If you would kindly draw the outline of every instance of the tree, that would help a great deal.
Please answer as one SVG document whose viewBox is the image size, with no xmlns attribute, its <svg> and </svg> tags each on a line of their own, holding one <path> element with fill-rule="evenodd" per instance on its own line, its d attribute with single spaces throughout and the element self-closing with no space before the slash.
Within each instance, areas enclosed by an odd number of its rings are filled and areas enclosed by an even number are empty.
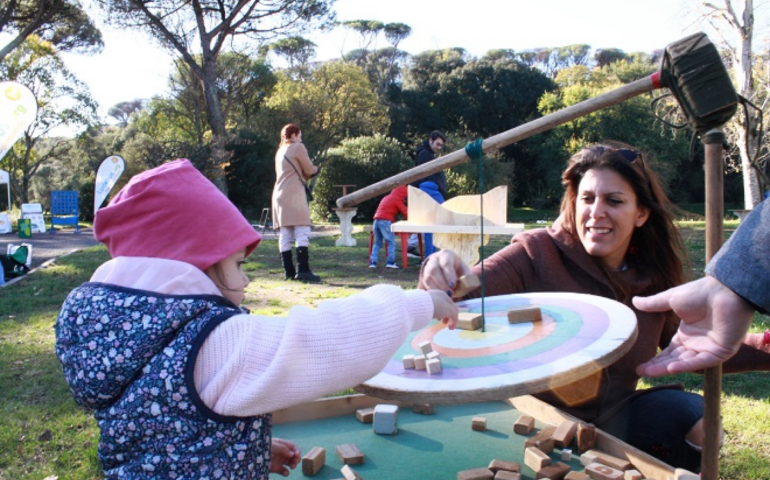
<svg viewBox="0 0 770 480">
<path fill-rule="evenodd" d="M 312 157 L 323 158 L 328 149 L 337 145 L 345 138 L 370 135 L 385 131 L 388 126 L 387 110 L 379 104 L 366 75 L 360 68 L 343 62 L 333 61 L 322 64 L 314 69 L 307 79 L 296 81 L 282 73 L 278 73 L 278 82 L 273 92 L 266 101 L 266 105 L 271 111 L 269 115 L 265 114 L 260 131 L 267 132 L 276 139 L 282 125 L 289 122 L 296 123 L 302 129 L 304 141 Z"/>
<path fill-rule="evenodd" d="M 87 53 L 100 51 L 103 47 L 102 35 L 82 9 L 79 2 L 75 0 L 8 0 L 0 4 L 0 34 L 5 33 L 10 35 L 10 40 L 4 47 L 0 48 L 0 64 L 15 49 L 21 46 L 30 35 L 35 34 L 40 38 L 50 42 L 61 51 L 73 51 Z"/>
<path fill-rule="evenodd" d="M 289 70 L 300 75 L 307 71 L 309 60 L 315 56 L 315 50 L 317 46 L 315 43 L 300 36 L 291 36 L 291 37 L 279 39 L 268 46 L 268 49 L 286 60 L 289 66 Z"/>
<path fill-rule="evenodd" d="M 130 118 L 133 113 L 142 109 L 144 106 L 145 101 L 140 99 L 136 99 L 134 100 L 121 102 L 111 107 L 108 111 L 108 115 L 116 119 L 123 127 L 127 126 Z"/>
<path fill-rule="evenodd" d="M 226 156 L 223 146 L 226 139 L 226 119 L 222 108 L 217 75 L 217 60 L 227 43 L 242 38 L 265 41 L 281 36 L 294 34 L 317 25 L 327 25 L 334 19 L 330 8 L 335 0 L 221 0 L 215 3 L 204 0 L 97 0 L 107 9 L 109 21 L 119 26 L 147 31 L 165 47 L 172 51 L 176 51 L 202 85 L 208 123 L 212 131 L 214 162 L 220 164 L 226 163 Z M 193 47 L 200 51 L 199 55 L 193 55 Z"/>
<path fill-rule="evenodd" d="M 753 54 L 752 49 L 754 30 L 754 0 L 722 0 L 714 3 L 704 2 L 702 5 L 703 19 L 713 27 L 721 37 L 727 58 L 727 64 L 731 66 L 732 73 L 739 94 L 750 100 L 754 99 L 756 95 L 752 73 Z M 758 144 L 758 131 L 753 121 L 747 126 L 742 115 L 738 115 L 725 127 L 725 131 L 740 158 L 740 169 L 743 173 L 744 199 L 745 209 L 750 210 L 762 201 L 762 191 L 759 179 L 760 166 L 754 164 L 753 159 L 763 147 Z M 736 151 L 727 152 L 728 161 Z"/>
<path fill-rule="evenodd" d="M 86 86 L 67 70 L 53 45 L 31 34 L 21 46 L 13 51 L 0 66 L 0 80 L 12 80 L 23 84 L 31 90 L 38 102 L 38 110 L 36 119 L 24 133 L 22 138 L 5 157 L 0 163 L 11 175 L 11 185 L 20 203 L 28 203 L 29 199 L 30 182 L 42 165 L 66 153 L 72 146 L 72 142 L 61 138 L 48 139 L 42 142 L 57 127 L 67 126 L 71 128 L 90 125 L 97 121 L 96 106 Z"/>
</svg>

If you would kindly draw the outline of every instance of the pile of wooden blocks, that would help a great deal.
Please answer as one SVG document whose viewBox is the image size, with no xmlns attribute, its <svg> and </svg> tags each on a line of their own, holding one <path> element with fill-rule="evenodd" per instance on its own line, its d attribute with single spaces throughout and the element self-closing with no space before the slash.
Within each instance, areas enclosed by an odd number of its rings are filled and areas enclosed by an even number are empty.
<svg viewBox="0 0 770 480">
<path fill-rule="evenodd" d="M 431 341 L 424 341 L 418 345 L 422 354 L 417 355 L 409 354 L 403 356 L 402 361 L 405 369 L 427 370 L 428 373 L 433 374 L 441 372 L 442 366 L 440 355 L 438 352 L 433 351 Z"/>
<path fill-rule="evenodd" d="M 629 461 L 595 449 L 596 441 L 596 431 L 593 425 L 565 420 L 558 425 L 547 426 L 533 434 L 535 421 L 533 417 L 524 414 L 513 424 L 513 431 L 517 434 L 530 437 L 525 441 L 524 452 L 524 464 L 536 473 L 536 479 L 562 480 L 642 480 L 646 479 Z M 516 462 L 511 462 L 494 459 L 487 468 L 479 468 L 458 472 L 457 480 L 521 480 L 520 465 Z M 573 452 L 572 447 L 574 443 L 580 455 L 580 461 L 585 471 L 573 471 L 567 463 L 572 460 Z M 700 476 L 682 469 L 676 469 L 674 480 L 698 480 Z M 471 428 L 475 431 L 486 431 L 486 419 L 482 417 L 473 417 Z M 560 455 L 561 461 L 554 463 L 550 457 L 557 448 L 561 450 Z M 670 478 L 658 480 L 673 480 Z"/>
</svg>

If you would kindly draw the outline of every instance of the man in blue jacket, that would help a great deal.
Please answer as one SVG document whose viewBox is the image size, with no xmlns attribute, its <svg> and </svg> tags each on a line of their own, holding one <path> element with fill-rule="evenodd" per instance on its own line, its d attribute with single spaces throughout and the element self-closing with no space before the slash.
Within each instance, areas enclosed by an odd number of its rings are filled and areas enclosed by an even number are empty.
<svg viewBox="0 0 770 480">
<path fill-rule="evenodd" d="M 445 138 L 442 132 L 434 130 L 429 136 L 416 150 L 416 166 L 418 166 L 434 160 L 445 144 Z M 446 173 L 442 170 L 412 183 L 412 186 L 419 188 L 423 182 L 434 182 L 438 187 L 438 191 L 443 199 L 447 198 L 446 183 Z M 420 258 L 419 252 L 417 248 L 418 242 L 417 235 L 413 234 L 409 238 L 408 256 L 414 258 Z"/>
</svg>

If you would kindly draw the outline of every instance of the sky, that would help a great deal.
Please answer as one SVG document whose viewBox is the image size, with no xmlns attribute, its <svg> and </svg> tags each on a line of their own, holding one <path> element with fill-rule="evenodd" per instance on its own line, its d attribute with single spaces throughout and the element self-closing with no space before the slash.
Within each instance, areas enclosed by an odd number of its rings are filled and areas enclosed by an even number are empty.
<svg viewBox="0 0 770 480">
<path fill-rule="evenodd" d="M 438 1 L 410 0 L 336 0 L 337 20 L 363 19 L 405 23 L 412 28 L 412 34 L 400 44 L 399 48 L 413 54 L 432 49 L 462 47 L 475 56 L 481 56 L 490 49 L 503 48 L 522 50 L 540 47 L 557 47 L 581 43 L 596 48 L 618 48 L 627 52 L 656 50 L 699 30 L 689 10 L 696 0 L 478 0 L 472 2 L 452 0 Z M 99 104 L 99 115 L 105 117 L 110 107 L 122 101 L 165 95 L 172 56 L 154 43 L 148 36 L 136 31 L 118 31 L 102 25 L 105 47 L 101 54 L 92 56 L 65 54 L 65 62 L 72 71 L 89 86 L 92 95 Z M 327 60 L 359 47 L 357 36 L 338 29 L 331 32 L 320 32 L 307 36 L 318 45 L 316 60 Z M 378 46 L 388 46 L 383 37 Z"/>
</svg>

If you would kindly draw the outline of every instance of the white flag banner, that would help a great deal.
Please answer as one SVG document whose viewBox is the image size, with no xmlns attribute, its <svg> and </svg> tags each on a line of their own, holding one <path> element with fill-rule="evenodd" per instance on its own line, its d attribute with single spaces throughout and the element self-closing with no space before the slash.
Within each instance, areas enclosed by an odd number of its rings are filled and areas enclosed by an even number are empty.
<svg viewBox="0 0 770 480">
<path fill-rule="evenodd" d="M 120 156 L 114 155 L 104 159 L 97 172 L 95 185 L 94 206 L 94 214 L 98 210 L 119 178 L 125 170 L 125 162 Z"/>
<path fill-rule="evenodd" d="M 2 159 L 8 151 L 35 119 L 37 112 L 37 102 L 32 92 L 25 86 L 16 82 L 6 81 L 0 83 L 0 159 Z"/>
</svg>

